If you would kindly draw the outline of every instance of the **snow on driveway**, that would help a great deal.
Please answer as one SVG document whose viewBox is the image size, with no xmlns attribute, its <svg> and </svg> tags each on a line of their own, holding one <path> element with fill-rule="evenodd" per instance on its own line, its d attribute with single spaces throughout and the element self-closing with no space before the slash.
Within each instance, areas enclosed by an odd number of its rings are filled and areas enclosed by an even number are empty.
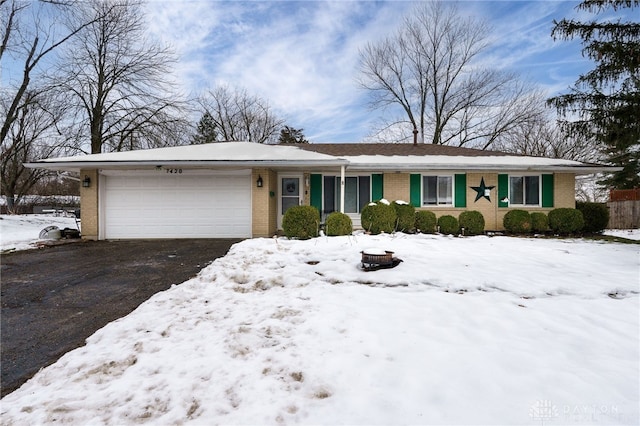
<svg viewBox="0 0 640 426">
<path fill-rule="evenodd" d="M 234 245 L 227 256 L 214 262 L 193 279 L 152 297 L 134 312 L 96 332 L 83 347 L 70 352 L 1 401 L 2 425 L 58 423 L 71 424 L 363 424 L 639 424 L 639 246 L 569 239 L 562 240 L 497 237 L 450 238 L 438 235 L 395 235 L 318 238 L 306 241 L 279 239 L 252 239 Z M 366 272 L 359 269 L 360 251 L 371 246 L 394 251 L 403 262 L 395 269 Z"/>
</svg>

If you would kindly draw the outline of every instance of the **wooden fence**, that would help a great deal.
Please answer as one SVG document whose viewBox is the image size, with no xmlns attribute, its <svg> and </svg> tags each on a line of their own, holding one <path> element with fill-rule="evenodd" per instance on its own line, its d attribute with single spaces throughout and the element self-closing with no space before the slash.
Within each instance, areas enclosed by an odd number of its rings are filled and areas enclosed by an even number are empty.
<svg viewBox="0 0 640 426">
<path fill-rule="evenodd" d="M 610 229 L 636 229 L 640 228 L 640 200 L 626 200 L 622 201 L 609 201 L 607 204 L 609 208 L 610 217 L 608 227 Z"/>
</svg>

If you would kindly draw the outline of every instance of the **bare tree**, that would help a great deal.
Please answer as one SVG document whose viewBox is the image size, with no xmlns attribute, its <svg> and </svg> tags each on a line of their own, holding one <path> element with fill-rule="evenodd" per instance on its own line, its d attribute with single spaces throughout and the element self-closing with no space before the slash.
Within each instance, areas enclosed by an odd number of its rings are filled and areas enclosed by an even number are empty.
<svg viewBox="0 0 640 426">
<path fill-rule="evenodd" d="M 583 138 L 567 136 L 551 117 L 542 116 L 536 121 L 517 126 L 497 142 L 493 148 L 506 152 L 510 152 L 524 155 L 573 160 L 587 162 L 597 162 L 600 155 L 593 140 L 588 140 Z"/>
<path fill-rule="evenodd" d="M 72 28 L 83 22 L 91 22 L 69 43 L 61 60 L 61 76 L 63 91 L 68 97 L 68 103 L 74 110 L 74 119 L 83 129 L 77 133 L 90 141 L 90 152 L 119 151 L 187 143 L 181 138 L 188 123 L 183 119 L 182 105 L 168 78 L 175 59 L 168 49 L 153 42 L 146 37 L 141 0 L 89 0 L 79 4 L 67 25 Z"/>
<path fill-rule="evenodd" d="M 226 86 L 218 86 L 201 98 L 199 102 L 204 114 L 208 114 L 211 118 L 215 132 L 215 141 L 245 141 L 261 143 L 276 143 L 279 131 L 285 121 L 279 118 L 272 112 L 268 102 L 256 96 L 249 95 L 245 89 L 233 89 Z"/>
<path fill-rule="evenodd" d="M 389 109 L 400 107 L 404 118 L 387 120 L 384 126 L 387 134 L 394 132 L 389 129 L 402 125 L 418 131 L 425 142 L 487 148 L 516 125 L 529 121 L 537 115 L 544 104 L 542 96 L 512 74 L 477 66 L 478 57 L 488 46 L 488 28 L 484 23 L 470 18 L 463 18 L 454 6 L 439 1 L 419 5 L 395 34 L 378 43 L 368 43 L 360 52 L 361 86 L 370 92 L 372 108 Z"/>
<path fill-rule="evenodd" d="M 60 119 L 62 112 L 56 106 L 55 100 L 51 96 L 51 92 L 43 93 L 35 91 L 31 92 L 27 91 L 22 98 L 22 102 L 16 112 L 16 118 L 12 123 L 4 140 L 0 146 L 1 158 L 1 169 L 0 180 L 2 192 L 6 197 L 8 212 L 13 213 L 15 207 L 23 196 L 28 194 L 32 187 L 49 172 L 39 169 L 29 169 L 24 167 L 24 163 L 51 156 L 58 153 L 63 149 L 60 144 L 55 143 L 61 136 L 56 130 L 56 124 Z M 0 103 L 3 110 L 7 107 L 4 99 Z"/>
<path fill-rule="evenodd" d="M 62 45 L 66 43 L 89 23 L 83 22 L 74 27 L 69 27 L 68 31 L 60 37 L 56 37 L 51 26 L 41 22 L 39 15 L 40 9 L 28 13 L 32 3 L 13 0 L 0 0 L 0 24 L 2 29 L 0 51 L 0 64 L 4 64 L 7 58 L 13 59 L 14 65 L 21 68 L 22 73 L 18 79 L 2 90 L 3 99 L 11 101 L 3 105 L 0 126 L 0 143 L 4 142 L 13 124 L 18 118 L 20 109 L 25 106 L 24 99 L 28 91 L 32 91 L 31 98 L 34 91 L 43 92 L 51 89 L 49 85 L 43 84 L 45 78 L 42 74 L 36 75 L 39 67 L 43 60 Z M 60 13 L 68 5 L 63 2 L 42 2 L 53 6 L 50 13 Z M 21 20 L 21 14 L 27 14 L 30 20 L 28 22 Z"/>
</svg>

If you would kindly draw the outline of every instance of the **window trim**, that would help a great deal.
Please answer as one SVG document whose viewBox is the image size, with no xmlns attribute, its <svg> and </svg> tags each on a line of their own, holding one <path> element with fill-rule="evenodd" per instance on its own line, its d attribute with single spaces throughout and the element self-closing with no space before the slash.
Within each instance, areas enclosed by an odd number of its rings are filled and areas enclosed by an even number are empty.
<svg viewBox="0 0 640 426">
<path fill-rule="evenodd" d="M 538 173 L 521 173 L 519 174 L 508 174 L 508 191 L 509 207 L 530 208 L 542 207 L 543 183 L 542 174 Z M 526 204 L 526 181 L 527 180 L 523 179 L 523 204 L 518 204 L 511 202 L 512 198 L 511 187 L 512 189 L 511 180 L 512 177 L 519 177 L 523 178 L 528 177 L 538 177 L 538 204 Z"/>
<path fill-rule="evenodd" d="M 420 173 L 420 204 L 419 208 L 454 208 L 456 204 L 456 182 L 455 173 Z M 424 195 L 424 177 L 447 177 L 451 178 L 451 203 L 443 204 L 439 204 L 436 200 L 436 204 L 425 204 Z"/>
</svg>

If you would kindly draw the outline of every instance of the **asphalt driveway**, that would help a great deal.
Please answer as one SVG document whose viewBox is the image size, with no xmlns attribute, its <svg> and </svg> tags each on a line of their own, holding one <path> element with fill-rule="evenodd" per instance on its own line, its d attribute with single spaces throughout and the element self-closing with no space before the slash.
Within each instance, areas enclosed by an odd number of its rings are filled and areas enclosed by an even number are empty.
<svg viewBox="0 0 640 426">
<path fill-rule="evenodd" d="M 53 363 L 68 351 L 84 345 L 85 339 L 108 323 L 126 315 L 154 294 L 194 277 L 200 270 L 217 258 L 225 255 L 231 245 L 240 240 L 218 239 L 198 240 L 88 241 L 34 250 L 3 254 L 1 261 L 1 396 L 6 395 L 19 387 L 41 368 Z"/>
</svg>

